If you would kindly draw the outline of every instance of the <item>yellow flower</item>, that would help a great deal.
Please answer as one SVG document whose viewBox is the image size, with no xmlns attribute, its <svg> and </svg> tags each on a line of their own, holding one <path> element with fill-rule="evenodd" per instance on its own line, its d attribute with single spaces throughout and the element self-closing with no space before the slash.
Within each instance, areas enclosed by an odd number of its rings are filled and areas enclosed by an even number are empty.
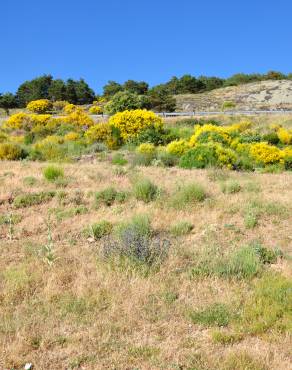
<svg viewBox="0 0 292 370">
<path fill-rule="evenodd" d="M 268 144 L 264 142 L 260 142 L 262 143 L 258 143 L 250 145 L 250 153 L 251 157 L 259 163 L 266 164 L 283 163 L 283 154 L 281 150 L 274 146 Z"/>
<path fill-rule="evenodd" d="M 44 113 L 51 109 L 52 109 L 53 105 L 52 104 L 49 100 L 45 99 L 38 99 L 40 100 L 35 100 L 28 103 L 27 105 L 27 109 L 32 112 L 35 113 Z"/>
<path fill-rule="evenodd" d="M 181 139 L 182 140 L 177 140 L 170 142 L 167 146 L 167 152 L 174 155 L 181 156 L 189 149 L 189 145 L 188 144 L 185 140 Z"/>
</svg>

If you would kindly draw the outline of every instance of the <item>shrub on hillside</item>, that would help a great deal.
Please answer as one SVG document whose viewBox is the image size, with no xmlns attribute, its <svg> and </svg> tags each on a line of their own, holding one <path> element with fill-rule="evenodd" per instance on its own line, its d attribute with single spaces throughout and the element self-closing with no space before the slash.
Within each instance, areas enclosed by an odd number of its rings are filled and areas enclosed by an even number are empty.
<svg viewBox="0 0 292 370">
<path fill-rule="evenodd" d="M 192 183 L 181 186 L 174 194 L 173 194 L 169 200 L 169 205 L 174 208 L 179 210 L 184 208 L 191 207 L 198 203 L 203 201 L 206 199 L 207 195 L 204 189 L 201 185 L 193 183 Z"/>
<path fill-rule="evenodd" d="M 18 160 L 24 158 L 26 155 L 25 151 L 18 145 L 17 144 L 9 143 L 0 143 L 0 160 Z"/>
<path fill-rule="evenodd" d="M 30 112 L 37 113 L 45 113 L 53 108 L 53 104 L 47 99 L 38 99 L 40 100 L 35 100 L 30 102 L 27 104 L 27 108 Z"/>
<path fill-rule="evenodd" d="M 258 164 L 263 165 L 279 163 L 283 162 L 283 157 L 282 153 L 280 149 L 274 146 L 268 145 L 267 143 L 261 142 L 262 143 L 252 144 L 250 147 L 250 154 L 251 156 Z"/>
<path fill-rule="evenodd" d="M 133 187 L 133 192 L 136 199 L 139 200 L 143 201 L 144 203 L 148 203 L 152 201 L 157 197 L 158 193 L 158 187 L 149 180 L 147 179 L 141 179 L 137 181 L 136 181 Z"/>
<path fill-rule="evenodd" d="M 103 109 L 100 106 L 96 105 L 92 105 L 94 106 L 90 107 L 89 112 L 94 115 L 99 115 L 103 113 Z"/>
<path fill-rule="evenodd" d="M 132 138 L 137 138 L 140 132 L 141 132 L 147 128 L 153 128 L 158 130 L 162 130 L 163 124 L 162 119 L 154 113 L 150 111 L 143 110 L 139 110 L 126 111 L 117 113 L 109 119 L 109 124 L 116 128 L 120 131 L 121 138 L 126 141 Z"/>
<path fill-rule="evenodd" d="M 182 140 L 176 140 L 169 143 L 166 148 L 167 152 L 173 155 L 181 157 L 189 148 L 188 143 L 184 140 L 180 139 Z"/>
<path fill-rule="evenodd" d="M 180 167 L 188 169 L 195 168 L 205 168 L 211 166 L 215 166 L 217 163 L 217 157 L 216 150 L 214 145 L 206 144 L 200 144 L 196 146 L 196 147 L 189 150 L 181 157 L 179 164 Z"/>
<path fill-rule="evenodd" d="M 85 133 L 85 137 L 89 143 L 100 142 L 104 141 L 109 137 L 111 133 L 111 129 L 108 123 L 99 123 L 91 126 Z"/>
<path fill-rule="evenodd" d="M 43 170 L 43 174 L 46 180 L 52 182 L 56 181 L 56 180 L 64 177 L 64 173 L 63 169 L 53 166 L 48 166 Z"/>
</svg>

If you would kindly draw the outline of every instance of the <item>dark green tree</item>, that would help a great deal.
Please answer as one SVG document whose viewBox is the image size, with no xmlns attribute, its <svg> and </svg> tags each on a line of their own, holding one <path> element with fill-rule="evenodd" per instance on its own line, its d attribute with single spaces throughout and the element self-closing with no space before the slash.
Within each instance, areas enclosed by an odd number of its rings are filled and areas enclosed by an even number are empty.
<svg viewBox="0 0 292 370">
<path fill-rule="evenodd" d="M 22 107 L 26 106 L 29 101 L 40 99 L 49 99 L 49 89 L 51 85 L 53 79 L 51 75 L 44 75 L 28 81 L 26 81 L 20 85 L 17 91 L 16 96 L 19 106 Z"/>
<path fill-rule="evenodd" d="M 147 95 L 149 100 L 148 102 L 149 106 L 149 108 L 157 112 L 171 112 L 175 111 L 176 105 L 176 101 L 174 97 L 169 93 L 169 89 L 163 84 L 156 86 L 149 90 Z"/>
<path fill-rule="evenodd" d="M 75 85 L 75 89 L 77 101 L 76 103 L 80 105 L 87 104 L 91 104 L 93 101 L 95 97 L 95 93 L 94 92 L 85 81 L 84 79 L 80 79 L 79 81 L 74 81 Z"/>
<path fill-rule="evenodd" d="M 141 81 L 140 82 L 132 80 L 129 80 L 125 82 L 123 86 L 123 89 L 128 91 L 132 93 L 137 93 L 135 94 L 141 95 L 145 94 L 148 90 L 149 86 L 147 82 Z"/>
<path fill-rule="evenodd" d="M 144 96 L 139 95 L 132 93 L 128 91 L 120 91 L 113 96 L 111 100 L 105 107 L 105 111 L 109 114 L 113 114 L 127 110 L 131 110 L 145 108 L 148 101 L 146 103 Z"/>
<path fill-rule="evenodd" d="M 17 101 L 15 97 L 12 93 L 6 93 L 4 94 L 0 94 L 0 108 L 2 108 L 5 112 L 8 116 L 9 114 L 9 110 L 13 108 L 17 107 Z"/>
<path fill-rule="evenodd" d="M 103 95 L 108 98 L 112 97 L 114 95 L 119 92 L 124 90 L 123 86 L 120 84 L 114 81 L 110 80 L 103 88 Z"/>
<path fill-rule="evenodd" d="M 61 101 L 66 100 L 66 85 L 62 79 L 55 79 L 57 80 L 53 80 L 48 90 L 48 98 L 53 101 Z"/>
</svg>

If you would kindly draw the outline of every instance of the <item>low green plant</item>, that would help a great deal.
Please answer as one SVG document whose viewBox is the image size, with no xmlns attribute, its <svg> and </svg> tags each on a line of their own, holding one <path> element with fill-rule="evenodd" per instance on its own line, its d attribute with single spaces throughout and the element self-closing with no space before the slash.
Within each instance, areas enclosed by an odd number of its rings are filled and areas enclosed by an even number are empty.
<svg viewBox="0 0 292 370">
<path fill-rule="evenodd" d="M 85 214 L 88 212 L 88 208 L 83 205 L 80 205 L 80 206 L 69 208 L 63 209 L 58 208 L 51 211 L 55 214 L 57 220 L 59 221 L 79 215 Z"/>
<path fill-rule="evenodd" d="M 221 184 L 221 189 L 223 193 L 228 194 L 232 194 L 237 193 L 241 191 L 241 186 L 237 181 L 233 180 L 230 180 Z"/>
<path fill-rule="evenodd" d="M 112 159 L 112 164 L 122 166 L 126 165 L 128 162 L 124 157 L 122 154 L 118 153 L 114 155 Z"/>
<path fill-rule="evenodd" d="M 212 333 L 212 338 L 215 343 L 219 343 L 225 345 L 231 345 L 241 341 L 243 339 L 243 335 L 239 333 L 230 333 L 225 331 L 219 330 L 217 330 Z"/>
<path fill-rule="evenodd" d="M 223 369 L 226 370 L 268 370 L 269 368 L 263 363 L 257 359 L 255 359 L 245 352 L 240 352 L 236 351 L 236 353 L 229 354 L 223 363 Z"/>
<path fill-rule="evenodd" d="M 200 202 L 203 202 L 207 197 L 206 191 L 204 189 L 200 184 L 192 183 L 181 186 L 178 189 L 171 197 L 169 201 L 169 205 L 174 208 L 179 210 L 184 208 L 191 207 Z"/>
<path fill-rule="evenodd" d="M 55 182 L 55 181 L 60 179 L 64 177 L 64 173 L 63 169 L 53 166 L 48 166 L 43 170 L 43 174 L 46 180 L 50 182 Z"/>
<path fill-rule="evenodd" d="M 127 193 L 122 191 L 118 192 L 115 188 L 111 187 L 109 187 L 101 191 L 95 193 L 95 202 L 97 206 L 103 205 L 110 206 L 116 201 L 119 202 L 123 202 L 125 201 L 127 197 Z"/>
<path fill-rule="evenodd" d="M 254 288 L 253 292 L 248 300 L 244 305 L 242 309 L 241 323 L 245 329 L 244 330 L 250 334 L 260 334 L 272 329 L 282 332 L 286 332 L 291 331 L 292 327 L 292 284 L 291 280 L 277 273 L 266 272 L 261 279 L 257 280 L 254 284 Z"/>
<path fill-rule="evenodd" d="M 104 220 L 97 223 L 95 223 L 88 227 L 84 230 L 85 236 L 94 238 L 96 240 L 100 239 L 105 236 L 109 235 L 112 231 L 113 227 L 112 223 Z"/>
<path fill-rule="evenodd" d="M 191 311 L 189 314 L 191 321 L 196 324 L 200 324 L 204 326 L 223 326 L 223 327 L 228 325 L 230 321 L 231 315 L 226 305 L 221 303 L 215 303 L 204 309 L 199 311 Z"/>
<path fill-rule="evenodd" d="M 174 236 L 182 236 L 187 234 L 191 232 L 193 228 L 193 225 L 187 221 L 181 221 L 171 226 L 170 231 L 170 233 Z"/>
<path fill-rule="evenodd" d="M 133 189 L 133 193 L 136 199 L 145 202 L 143 203 L 148 203 L 154 200 L 157 196 L 159 191 L 157 186 L 154 184 L 148 179 L 140 179 L 134 183 Z"/>
<path fill-rule="evenodd" d="M 24 178 L 23 181 L 24 185 L 31 186 L 32 186 L 36 185 L 38 181 L 37 178 L 36 178 L 32 176 L 28 176 Z"/>
<path fill-rule="evenodd" d="M 48 192 L 42 191 L 44 192 L 22 194 L 15 197 L 13 204 L 15 208 L 22 208 L 29 207 L 35 205 L 37 205 L 48 202 L 54 197 L 56 193 L 53 191 L 46 191 Z"/>
</svg>

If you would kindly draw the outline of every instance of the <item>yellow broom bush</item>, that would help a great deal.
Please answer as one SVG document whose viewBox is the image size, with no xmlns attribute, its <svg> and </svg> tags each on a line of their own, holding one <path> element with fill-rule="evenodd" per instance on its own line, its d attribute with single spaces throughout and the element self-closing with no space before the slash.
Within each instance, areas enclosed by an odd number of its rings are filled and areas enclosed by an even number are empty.
<svg viewBox="0 0 292 370">
<path fill-rule="evenodd" d="M 38 99 L 40 100 L 35 100 L 30 102 L 27 104 L 27 108 L 30 112 L 37 113 L 44 113 L 52 109 L 53 108 L 53 104 L 47 99 Z"/>
</svg>

